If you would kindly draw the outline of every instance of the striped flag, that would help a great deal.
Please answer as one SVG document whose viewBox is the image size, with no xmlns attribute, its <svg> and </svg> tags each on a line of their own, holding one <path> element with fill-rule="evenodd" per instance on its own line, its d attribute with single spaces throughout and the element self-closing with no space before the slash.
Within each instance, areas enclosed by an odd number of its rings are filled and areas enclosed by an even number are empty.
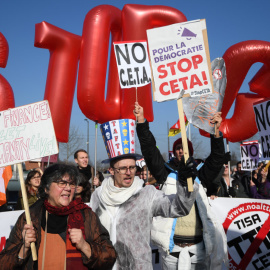
<svg viewBox="0 0 270 270">
<path fill-rule="evenodd" d="M 9 180 L 12 178 L 12 170 L 11 166 L 5 166 L 7 167 L 0 168 L 0 206 L 4 205 L 6 202 L 6 189 L 8 185 Z"/>
<path fill-rule="evenodd" d="M 179 118 L 178 121 L 169 129 L 169 133 L 168 136 L 171 137 L 169 136 L 174 136 L 181 132 L 180 123 Z M 185 126 L 187 126 L 188 122 L 188 121 L 185 115 L 184 114 Z"/>
</svg>

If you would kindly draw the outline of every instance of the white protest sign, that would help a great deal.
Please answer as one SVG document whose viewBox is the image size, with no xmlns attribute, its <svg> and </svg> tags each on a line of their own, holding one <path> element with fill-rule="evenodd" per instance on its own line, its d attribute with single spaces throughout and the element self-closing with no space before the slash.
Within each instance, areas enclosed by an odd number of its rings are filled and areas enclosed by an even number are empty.
<svg viewBox="0 0 270 270">
<path fill-rule="evenodd" d="M 227 238 L 227 243 L 229 258 L 229 269 L 238 270 L 245 269 L 250 270 L 269 269 L 270 263 L 270 235 L 269 231 L 270 227 L 270 205 L 269 200 L 248 199 L 240 198 L 218 198 L 214 200 L 211 200 L 212 209 L 218 219 L 223 225 Z"/>
<path fill-rule="evenodd" d="M 45 100 L 40 102 L 35 103 L 3 111 L 0 112 L 0 167 L 23 162 L 46 156 L 49 156 L 58 153 L 58 148 L 49 106 L 48 101 Z"/>
<path fill-rule="evenodd" d="M 244 171 L 252 171 L 258 167 L 259 157 L 259 145 L 258 141 L 252 141 L 248 142 L 244 142 L 244 143 L 240 145 L 241 159 L 241 169 Z"/>
<path fill-rule="evenodd" d="M 269 120 L 270 113 L 269 108 L 270 104 L 270 100 L 267 101 L 254 103 L 253 106 L 254 111 L 255 115 L 255 118 L 258 130 L 261 140 L 262 154 L 262 158 L 265 159 L 270 159 L 270 118 Z"/>
<path fill-rule="evenodd" d="M 148 55 L 146 41 L 135 41 L 137 42 L 131 41 L 133 42 L 114 42 L 114 47 L 115 55 L 117 63 L 119 79 L 120 84 L 122 88 L 127 88 L 140 87 L 149 84 L 151 81 L 151 72 Z"/>
<path fill-rule="evenodd" d="M 184 93 L 190 96 L 198 96 L 213 93 L 213 86 L 211 74 L 211 67 L 206 29 L 206 25 L 205 20 L 197 20 L 147 30 L 148 43 L 155 88 L 154 95 L 154 100 L 160 102 L 179 98 L 180 90 L 184 90 Z"/>
</svg>

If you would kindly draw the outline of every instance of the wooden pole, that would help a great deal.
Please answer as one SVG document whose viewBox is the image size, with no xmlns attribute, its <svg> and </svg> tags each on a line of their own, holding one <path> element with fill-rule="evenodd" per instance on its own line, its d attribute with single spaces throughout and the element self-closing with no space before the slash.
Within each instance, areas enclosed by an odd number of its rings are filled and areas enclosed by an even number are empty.
<svg viewBox="0 0 270 270">
<path fill-rule="evenodd" d="M 96 165 L 97 159 L 97 136 L 98 122 L 96 122 L 95 125 L 95 153 L 94 168 L 94 177 L 98 176 L 97 175 Z M 96 188 L 96 187 L 97 186 L 93 187 Z"/>
<path fill-rule="evenodd" d="M 19 173 L 19 177 L 20 181 L 22 195 L 24 207 L 25 209 L 26 223 L 29 225 L 31 225 L 31 220 L 29 208 L 27 196 L 24 180 L 23 173 L 22 165 L 20 162 L 18 165 L 17 163 Z M 31 242 L 31 249 L 33 260 L 33 261 L 37 261 L 37 254 L 35 244 L 34 242 Z"/>
<path fill-rule="evenodd" d="M 185 126 L 184 113 L 183 109 L 182 98 L 181 98 L 177 100 L 178 109 L 180 125 L 181 129 L 182 141 L 184 155 L 185 163 L 189 157 L 189 153 L 188 148 L 187 138 Z M 189 192 L 193 192 L 193 185 L 192 178 L 188 178 L 187 180 L 188 190 Z"/>
</svg>

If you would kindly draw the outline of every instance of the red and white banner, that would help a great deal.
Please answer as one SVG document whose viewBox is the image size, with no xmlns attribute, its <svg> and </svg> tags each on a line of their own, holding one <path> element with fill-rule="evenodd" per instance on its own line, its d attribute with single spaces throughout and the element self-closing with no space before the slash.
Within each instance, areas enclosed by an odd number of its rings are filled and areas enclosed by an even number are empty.
<svg viewBox="0 0 270 270">
<path fill-rule="evenodd" d="M 270 202 L 266 200 L 236 198 L 218 198 L 210 202 L 213 211 L 218 219 L 223 225 L 227 238 L 230 270 L 242 270 L 246 269 L 251 270 L 256 270 L 269 269 L 270 263 Z M 9 212 L 4 212 L 0 213 L 0 252 L 4 247 L 7 239 L 12 228 L 15 224 L 18 217 L 24 211 L 13 211 Z M 153 267 L 158 267 L 159 263 L 153 259 Z M 153 247 L 153 251 L 157 252 L 156 247 Z M 154 253 L 152 258 L 155 258 Z"/>
<path fill-rule="evenodd" d="M 229 256 L 229 261 L 230 269 L 237 270 L 244 270 L 242 269 L 255 270 L 269 269 L 270 265 L 270 202 L 266 200 L 248 199 L 240 198 L 218 198 L 213 201 L 210 201 L 212 208 L 218 219 L 223 225 L 227 238 L 227 244 Z"/>
</svg>

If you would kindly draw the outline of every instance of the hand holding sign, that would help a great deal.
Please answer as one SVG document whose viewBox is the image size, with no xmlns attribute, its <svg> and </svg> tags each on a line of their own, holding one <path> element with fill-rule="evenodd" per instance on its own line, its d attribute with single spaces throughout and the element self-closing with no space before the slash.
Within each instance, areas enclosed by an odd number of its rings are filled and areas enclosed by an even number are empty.
<svg viewBox="0 0 270 270">
<path fill-rule="evenodd" d="M 42 101 L 37 103 L 27 105 L 16 108 L 3 111 L 0 112 L 0 166 L 3 167 L 9 165 L 18 163 L 19 178 L 20 180 L 21 188 L 25 210 L 26 221 L 28 225 L 32 224 L 28 204 L 28 202 L 23 175 L 23 171 L 21 162 L 30 160 L 59 153 L 55 134 L 52 121 L 51 114 L 48 101 Z M 37 260 L 36 248 L 34 242 L 30 240 L 33 261 Z"/>
</svg>

